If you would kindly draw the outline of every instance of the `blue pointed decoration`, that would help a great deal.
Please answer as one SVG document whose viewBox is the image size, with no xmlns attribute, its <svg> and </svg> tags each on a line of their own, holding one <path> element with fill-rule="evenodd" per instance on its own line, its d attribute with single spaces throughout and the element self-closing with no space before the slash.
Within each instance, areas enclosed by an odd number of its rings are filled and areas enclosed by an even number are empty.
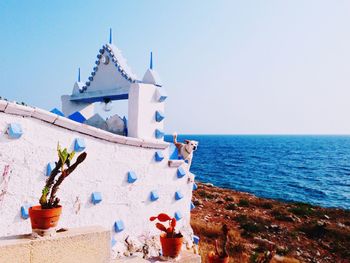
<svg viewBox="0 0 350 263">
<path fill-rule="evenodd" d="M 150 57 L 150 68 L 152 71 L 153 67 L 153 55 L 151 50 Z"/>
<path fill-rule="evenodd" d="M 160 87 L 157 87 L 157 91 L 156 96 L 158 97 L 156 97 L 158 102 L 164 102 L 166 100 L 167 96 L 167 95 L 164 89 Z"/>
<path fill-rule="evenodd" d="M 176 191 L 175 194 L 175 200 L 179 200 L 183 198 L 184 197 L 182 193 L 180 191 Z"/>
<path fill-rule="evenodd" d="M 74 147 L 74 151 L 79 152 L 83 151 L 86 148 L 84 139 L 82 138 L 76 138 L 75 140 Z"/>
<path fill-rule="evenodd" d="M 176 221 L 178 221 L 182 219 L 182 215 L 180 211 L 176 211 L 178 212 L 175 212 L 175 217 Z"/>
<path fill-rule="evenodd" d="M 152 202 L 158 200 L 159 199 L 159 195 L 158 195 L 157 191 L 153 190 L 155 191 L 151 191 L 150 198 L 150 199 Z"/>
<path fill-rule="evenodd" d="M 116 232 L 118 233 L 119 232 L 123 231 L 125 229 L 124 224 L 122 220 L 117 220 L 119 221 L 116 221 L 114 225 L 115 231 Z"/>
<path fill-rule="evenodd" d="M 22 206 L 21 207 L 21 217 L 24 219 L 28 219 L 29 217 L 29 213 L 28 211 L 31 206 L 27 204 Z"/>
<path fill-rule="evenodd" d="M 50 111 L 50 112 L 60 116 L 64 117 L 64 115 L 59 109 L 55 108 Z"/>
<path fill-rule="evenodd" d="M 158 139 L 162 139 L 164 136 L 164 132 L 158 129 L 156 129 L 155 132 L 155 137 Z"/>
<path fill-rule="evenodd" d="M 194 191 L 198 189 L 198 186 L 195 182 L 193 185 L 193 189 Z"/>
<path fill-rule="evenodd" d="M 200 240 L 200 238 L 198 236 L 194 235 L 193 236 L 193 240 L 194 244 L 198 245 Z"/>
<path fill-rule="evenodd" d="M 156 151 L 155 156 L 155 160 L 158 162 L 162 161 L 164 159 L 164 155 L 163 155 L 162 151 Z"/>
<path fill-rule="evenodd" d="M 114 237 L 111 239 L 111 247 L 114 247 L 115 246 L 117 242 Z"/>
<path fill-rule="evenodd" d="M 176 144 L 170 143 L 169 146 L 169 160 L 178 160 L 179 158 L 178 150 L 176 146 L 174 145 Z"/>
<path fill-rule="evenodd" d="M 137 177 L 135 173 L 136 172 L 130 171 L 128 173 L 128 183 L 134 183 L 137 179 Z"/>
<path fill-rule="evenodd" d="M 163 113 L 160 111 L 156 111 L 155 116 L 155 118 L 157 122 L 161 122 L 165 117 L 164 113 Z"/>
<path fill-rule="evenodd" d="M 78 69 L 78 82 L 82 81 L 81 80 L 81 77 L 80 66 Z"/>
<path fill-rule="evenodd" d="M 9 137 L 13 139 L 17 139 L 21 137 L 23 133 L 23 131 L 21 125 L 18 123 L 10 123 L 8 127 L 8 130 L 7 130 Z"/>
<path fill-rule="evenodd" d="M 102 200 L 102 196 L 100 192 L 93 192 L 91 195 L 91 202 L 95 205 L 101 202 Z"/>
<path fill-rule="evenodd" d="M 112 28 L 110 28 L 109 40 L 109 44 L 112 44 Z"/>
<path fill-rule="evenodd" d="M 190 205 L 190 210 L 193 210 L 195 207 L 194 203 L 192 201 Z"/>
<path fill-rule="evenodd" d="M 57 165 L 53 162 L 51 162 L 47 164 L 46 175 L 46 176 L 50 176 L 50 175 L 52 171 L 56 166 Z"/>
<path fill-rule="evenodd" d="M 69 120 L 70 119 L 77 122 L 82 123 L 86 121 L 86 118 L 78 111 L 68 116 Z"/>
<path fill-rule="evenodd" d="M 184 177 L 186 175 L 186 171 L 181 167 L 179 167 L 177 171 L 177 177 L 180 178 Z"/>
</svg>

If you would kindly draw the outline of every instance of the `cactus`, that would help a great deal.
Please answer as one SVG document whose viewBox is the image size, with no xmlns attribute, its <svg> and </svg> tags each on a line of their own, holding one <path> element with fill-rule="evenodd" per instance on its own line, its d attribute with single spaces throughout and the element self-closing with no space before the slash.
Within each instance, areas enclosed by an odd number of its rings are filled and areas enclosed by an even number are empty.
<svg viewBox="0 0 350 263">
<path fill-rule="evenodd" d="M 164 225 L 160 223 L 156 223 L 156 227 L 160 230 L 166 233 L 166 237 L 169 238 L 180 237 L 182 236 L 181 233 L 176 233 L 175 231 L 176 223 L 176 219 L 171 217 L 164 213 L 160 213 L 158 216 L 154 216 L 150 217 L 150 221 L 153 221 L 157 219 L 158 221 L 163 222 L 168 222 L 169 226 L 167 227 Z"/>
<path fill-rule="evenodd" d="M 70 175 L 76 168 L 80 164 L 84 161 L 87 155 L 85 152 L 81 153 L 77 158 L 77 159 L 73 165 L 71 165 L 71 161 L 72 161 L 76 151 L 68 152 L 67 148 L 62 149 L 58 143 L 57 150 L 58 156 L 58 160 L 59 161 L 55 162 L 56 166 L 52 171 L 49 177 L 46 181 L 46 183 L 42 191 L 42 194 L 39 200 L 40 206 L 41 204 L 42 209 L 48 209 L 59 206 L 60 199 L 56 197 L 56 193 L 64 179 Z M 55 177 L 58 176 L 58 179 Z"/>
</svg>

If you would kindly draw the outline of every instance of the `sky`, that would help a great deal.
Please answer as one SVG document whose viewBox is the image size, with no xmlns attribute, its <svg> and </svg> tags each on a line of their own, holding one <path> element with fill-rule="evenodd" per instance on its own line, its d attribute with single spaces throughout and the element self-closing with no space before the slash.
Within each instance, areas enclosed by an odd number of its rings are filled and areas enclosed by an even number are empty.
<svg viewBox="0 0 350 263">
<path fill-rule="evenodd" d="M 0 1 L 0 96 L 49 110 L 55 107 L 61 108 L 60 95 L 70 94 L 77 77 L 77 68 L 81 68 L 82 79 L 87 81 L 100 47 L 108 42 L 109 28 L 113 28 L 113 41 L 122 51 L 132 69 L 141 79 L 149 64 L 149 52 L 153 51 L 154 69 L 158 72 L 167 91 L 165 129 L 167 133 L 216 134 L 350 134 L 350 1 L 295 0 L 275 1 L 225 0 L 209 1 L 189 0 L 167 1 L 162 0 L 94 1 L 90 0 L 60 1 Z M 126 102 L 114 104 L 113 112 L 126 114 Z"/>
</svg>

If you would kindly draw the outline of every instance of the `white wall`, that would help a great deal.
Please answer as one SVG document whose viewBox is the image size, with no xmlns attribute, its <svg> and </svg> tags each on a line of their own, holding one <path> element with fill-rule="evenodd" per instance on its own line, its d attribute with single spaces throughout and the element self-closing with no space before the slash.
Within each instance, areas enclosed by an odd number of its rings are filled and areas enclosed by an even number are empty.
<svg viewBox="0 0 350 263">
<path fill-rule="evenodd" d="M 101 225 L 112 231 L 112 235 L 118 242 L 117 249 L 121 251 L 125 249 L 124 240 L 127 236 L 138 239 L 142 242 L 146 237 L 160 234 L 154 226 L 153 222 L 149 222 L 149 217 L 164 212 L 174 215 L 174 211 L 181 211 L 183 219 L 178 222 L 179 227 L 187 240 L 191 239 L 192 231 L 190 225 L 190 205 L 192 194 L 192 183 L 188 183 L 186 176 L 178 180 L 176 173 L 177 169 L 168 167 L 168 149 L 164 149 L 165 159 L 161 162 L 155 162 L 154 157 L 156 149 L 139 147 L 110 142 L 87 135 L 61 128 L 53 124 L 29 117 L 24 117 L 0 112 L 0 187 L 2 180 L 1 176 L 5 165 L 10 164 L 10 175 L 8 187 L 3 199 L 0 203 L 0 236 L 4 236 L 27 233 L 31 232 L 30 221 L 22 219 L 20 215 L 20 207 L 26 203 L 36 205 L 40 196 L 42 188 L 47 178 L 45 174 L 47 163 L 57 160 L 56 153 L 57 140 L 63 146 L 69 146 L 73 144 L 75 138 L 84 138 L 86 145 L 87 159 L 63 183 L 58 193 L 63 209 L 58 227 L 73 227 L 93 225 Z M 20 139 L 9 139 L 5 131 L 8 124 L 14 122 L 21 124 L 24 133 Z M 95 190 L 102 193 L 103 201 L 96 205 L 90 203 L 91 195 Z M 114 222 L 119 219 L 124 220 L 125 230 L 119 234 L 114 232 Z M 138 177 L 137 181 L 132 184 L 127 183 L 127 171 L 135 171 Z M 155 202 L 148 201 L 151 190 L 158 190 L 160 198 Z M 174 195 L 176 190 L 181 190 L 185 197 L 181 200 L 175 201 Z"/>
</svg>

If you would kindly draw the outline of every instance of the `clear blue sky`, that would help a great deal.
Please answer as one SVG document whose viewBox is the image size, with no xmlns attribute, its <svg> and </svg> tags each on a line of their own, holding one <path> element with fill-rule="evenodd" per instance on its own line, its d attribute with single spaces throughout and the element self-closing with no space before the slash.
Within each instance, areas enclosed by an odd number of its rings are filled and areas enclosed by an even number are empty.
<svg viewBox="0 0 350 263">
<path fill-rule="evenodd" d="M 210 133 L 257 134 L 264 133 L 303 134 L 307 133 L 350 134 L 350 1 L 246 1 L 188 1 L 79 1 L 0 1 L 0 8 L 0 95 L 12 100 L 21 101 L 47 109 L 60 106 L 60 95 L 70 93 L 77 75 L 77 68 L 81 67 L 83 81 L 87 78 L 92 69 L 99 48 L 108 41 L 108 28 L 113 27 L 114 42 L 123 52 L 134 72 L 141 78 L 147 68 L 151 49 L 154 53 L 155 67 L 162 79 L 169 96 L 166 106 L 166 131 L 184 133 Z"/>
</svg>

